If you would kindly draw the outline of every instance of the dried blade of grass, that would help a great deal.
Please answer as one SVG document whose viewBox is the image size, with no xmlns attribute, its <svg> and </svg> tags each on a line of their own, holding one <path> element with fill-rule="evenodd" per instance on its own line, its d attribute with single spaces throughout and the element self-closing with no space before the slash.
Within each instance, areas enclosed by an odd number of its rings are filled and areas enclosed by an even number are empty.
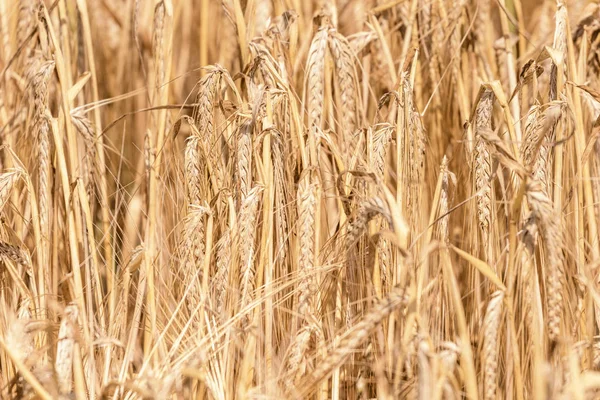
<svg viewBox="0 0 600 400">
<path fill-rule="evenodd" d="M 478 259 L 470 254 L 454 246 L 451 246 L 451 249 L 456 252 L 460 256 L 467 261 L 486 277 L 500 289 L 504 291 L 507 289 L 500 279 L 489 265 L 483 261 Z"/>
<path fill-rule="evenodd" d="M 522 178 L 524 178 L 527 173 L 527 171 L 518 158 L 512 153 L 512 149 L 494 132 L 488 129 L 482 129 L 478 133 L 488 146 L 488 148 L 493 158 L 498 160 L 499 163 Z"/>
<path fill-rule="evenodd" d="M 14 187 L 21 175 L 21 172 L 18 170 L 12 170 L 0 174 L 0 211 L 2 211 L 11 196 Z"/>
</svg>

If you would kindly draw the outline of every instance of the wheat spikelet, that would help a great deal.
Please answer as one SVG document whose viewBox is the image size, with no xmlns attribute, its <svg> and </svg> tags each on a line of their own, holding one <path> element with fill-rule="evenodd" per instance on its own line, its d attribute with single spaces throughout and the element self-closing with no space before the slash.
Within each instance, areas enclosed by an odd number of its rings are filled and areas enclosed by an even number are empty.
<svg viewBox="0 0 600 400">
<path fill-rule="evenodd" d="M 165 5 L 165 1 L 159 1 L 156 5 L 154 11 L 153 43 L 153 51 L 155 67 L 155 80 L 154 84 L 157 91 L 165 80 L 165 66 L 164 43 L 163 44 L 166 14 Z"/>
<path fill-rule="evenodd" d="M 56 353 L 55 369 L 59 386 L 59 390 L 61 394 L 71 394 L 72 389 L 73 347 L 74 349 L 78 314 L 80 313 L 75 305 L 70 305 L 65 308 L 58 335 L 58 339 Z"/>
<path fill-rule="evenodd" d="M 22 266 L 27 267 L 31 266 L 30 258 L 27 252 L 23 250 L 18 247 L 2 241 L 0 241 L 0 255 L 9 259 L 17 264 Z"/>
<path fill-rule="evenodd" d="M 189 209 L 184 221 L 184 227 L 182 248 L 184 260 L 183 272 L 186 285 L 186 288 L 189 288 L 188 307 L 191 312 L 201 300 L 201 288 L 203 280 L 203 263 L 205 252 L 205 235 L 204 218 L 210 211 L 207 207 L 203 207 L 198 205 L 189 205 Z"/>
<path fill-rule="evenodd" d="M 372 136 L 372 147 L 370 165 L 373 171 L 380 179 L 384 180 L 384 171 L 386 159 L 394 128 L 391 124 L 383 124 L 378 127 Z"/>
<path fill-rule="evenodd" d="M 306 354 L 308 351 L 313 328 L 311 324 L 304 324 L 294 337 L 292 342 L 290 345 L 290 353 L 287 360 L 286 367 L 287 384 L 288 388 L 293 388 L 295 382 L 298 382 L 301 377 L 306 373 L 307 365 Z"/>
<path fill-rule="evenodd" d="M 535 182 L 528 183 L 527 192 L 527 201 L 532 211 L 532 215 L 536 224 L 539 228 L 546 252 L 546 256 L 548 263 L 546 269 L 546 286 L 547 302 L 548 324 L 547 322 L 549 340 L 557 340 L 560 334 L 562 317 L 563 299 L 564 266 L 563 245 L 561 235 L 559 218 L 554 212 L 551 201 L 544 193 L 539 183 Z"/>
<path fill-rule="evenodd" d="M 323 27 L 318 30 L 313 39 L 310 47 L 307 62 L 307 84 L 306 89 L 308 121 L 308 126 L 311 133 L 321 128 L 323 119 L 324 80 L 324 70 L 328 37 L 328 27 Z"/>
<path fill-rule="evenodd" d="M 356 98 L 358 93 L 356 87 L 357 78 L 354 66 L 352 50 L 346 38 L 334 29 L 329 29 L 329 47 L 335 64 L 337 81 L 340 92 L 340 98 L 341 102 L 339 109 L 341 124 L 342 128 L 340 134 L 343 140 L 342 144 L 345 152 L 351 151 L 356 148 L 357 143 L 353 142 L 349 143 L 344 142 L 348 137 L 352 138 L 357 125 L 357 118 L 359 114 L 356 108 Z"/>
<path fill-rule="evenodd" d="M 390 244 L 388 240 L 383 238 L 379 238 L 377 245 L 377 255 L 379 259 L 379 266 L 381 275 L 382 283 L 387 284 L 391 282 L 390 274 L 391 270 L 391 248 Z"/>
<path fill-rule="evenodd" d="M 550 193 L 550 188 L 551 170 L 548 168 L 552 158 L 551 155 L 554 140 L 555 140 L 557 126 L 560 121 L 563 107 L 558 104 L 552 104 L 545 110 L 543 119 L 541 123 L 542 137 L 537 140 L 541 141 L 538 143 L 537 152 L 533 168 L 533 178 L 541 183 L 545 193 Z"/>
<path fill-rule="evenodd" d="M 372 136 L 372 142 L 370 154 L 370 166 L 374 173 L 383 181 L 385 177 L 385 168 L 387 155 L 391 140 L 394 126 L 390 124 L 381 124 Z M 384 238 L 380 238 L 377 242 L 377 255 L 379 259 L 379 265 L 383 282 L 389 282 L 390 258 L 390 245 L 388 240 Z"/>
<path fill-rule="evenodd" d="M 449 243 L 449 231 L 448 227 L 449 219 L 449 215 L 447 215 L 449 208 L 449 175 L 451 174 L 448 170 L 448 158 L 444 155 L 442 162 L 440 170 L 440 174 L 442 174 L 442 179 L 440 195 L 439 206 L 439 215 L 442 217 L 439 221 L 439 236 L 441 241 L 445 243 Z"/>
<path fill-rule="evenodd" d="M 475 187 L 477 194 L 478 219 L 484 247 L 489 245 L 489 232 L 491 221 L 492 185 L 491 186 L 492 168 L 492 161 L 488 145 L 479 132 L 485 130 L 490 130 L 492 127 L 492 113 L 493 109 L 494 95 L 491 90 L 486 89 L 483 93 L 477 106 L 475 118 L 475 158 L 474 162 L 475 174 Z"/>
<path fill-rule="evenodd" d="M 231 234 L 228 228 L 222 235 L 216 245 L 216 273 L 213 279 L 216 293 L 215 302 L 215 313 L 218 315 L 222 315 L 224 309 L 228 291 L 228 279 L 231 260 Z"/>
<path fill-rule="evenodd" d="M 237 165 L 236 171 L 237 175 L 239 188 L 238 201 L 240 204 L 247 196 L 251 189 L 252 181 L 252 155 L 253 151 L 252 146 L 252 137 L 253 125 L 252 121 L 245 121 L 238 130 L 236 155 Z"/>
<path fill-rule="evenodd" d="M 188 200 L 189 204 L 200 204 L 201 200 L 201 159 L 199 149 L 198 149 L 200 138 L 195 135 L 191 135 L 186 141 L 185 156 L 185 172 Z"/>
<path fill-rule="evenodd" d="M 416 109 L 413 99 L 413 90 L 407 76 L 405 76 L 404 89 L 404 94 L 405 106 L 409 111 L 409 126 L 411 130 L 410 143 L 410 164 L 411 162 L 410 174 L 411 184 L 419 187 L 424 176 L 426 140 L 424 127 L 419 113 Z M 416 202 L 420 201 L 420 197 L 415 193 L 415 198 Z"/>
<path fill-rule="evenodd" d="M 534 105 L 529 109 L 526 120 L 523 137 L 523 142 L 521 145 L 520 150 L 521 158 L 526 169 L 532 169 L 535 160 L 541 143 L 541 137 L 543 133 L 541 129 L 540 107 L 538 105 Z"/>
<path fill-rule="evenodd" d="M 316 260 L 316 220 L 317 208 L 319 204 L 320 196 L 318 184 L 313 180 L 309 172 L 299 182 L 297 194 L 298 230 L 299 254 L 298 273 L 299 277 L 298 292 L 298 311 L 302 316 L 308 311 L 311 305 L 310 301 L 311 295 L 315 289 L 315 284 L 314 267 Z"/>
<path fill-rule="evenodd" d="M 484 398 L 487 400 L 492 400 L 496 399 L 497 376 L 498 368 L 498 336 L 500 325 L 500 321 L 502 313 L 502 303 L 504 296 L 504 292 L 498 291 L 493 294 L 487 307 L 486 314 L 483 321 L 484 339 L 483 357 L 484 359 Z"/>
<path fill-rule="evenodd" d="M 552 142 L 555 136 L 544 136 L 535 161 L 533 171 L 533 179 L 540 182 L 542 185 L 542 190 L 546 193 L 550 193 L 550 185 L 551 175 L 550 167 L 552 146 Z M 554 130 L 550 133 L 554 135 Z"/>
<path fill-rule="evenodd" d="M 88 198 L 93 198 L 94 190 L 94 177 L 98 176 L 102 173 L 95 162 L 95 146 L 96 136 L 95 129 L 91 121 L 79 110 L 73 110 L 71 113 L 71 120 L 75 128 L 84 139 L 86 152 L 83 163 L 84 173 L 84 181 Z"/>
<path fill-rule="evenodd" d="M 287 204 L 289 203 L 286 185 L 285 153 L 282 135 L 280 131 L 274 130 L 271 140 L 271 148 L 273 164 L 273 173 L 275 189 L 275 222 L 276 236 L 278 243 L 276 256 L 282 261 L 286 259 L 287 253 L 287 237 L 288 223 L 289 219 L 287 209 Z"/>
<path fill-rule="evenodd" d="M 383 214 L 385 216 L 389 216 L 389 212 L 387 211 L 387 207 L 382 199 L 378 197 L 374 197 L 361 203 L 354 218 L 350 222 L 346 230 L 346 241 L 347 245 L 346 248 L 348 249 L 357 242 L 359 238 L 366 230 L 369 221 L 379 214 Z"/>
<path fill-rule="evenodd" d="M 416 111 L 413 99 L 413 90 L 407 73 L 403 73 L 402 80 L 401 96 L 403 103 L 398 103 L 399 111 L 403 113 L 403 126 L 404 132 L 403 137 L 397 139 L 399 147 L 404 150 L 404 183 L 408 188 L 406 191 L 405 199 L 411 227 L 415 229 L 419 229 L 418 219 L 419 213 L 419 208 L 422 207 L 421 200 L 422 189 L 421 185 L 424 174 L 425 150 L 425 144 L 426 142 L 424 128 L 419 113 Z"/>
<path fill-rule="evenodd" d="M 35 111 L 34 120 L 34 125 L 37 132 L 38 148 L 39 182 L 38 180 L 40 219 L 40 225 L 43 231 L 43 235 L 47 237 L 49 230 L 50 196 L 50 189 L 49 187 L 51 178 L 50 163 L 50 140 L 49 136 L 50 126 L 47 114 L 48 102 L 48 84 L 50 77 L 54 70 L 54 61 L 47 61 L 42 63 L 38 70 L 32 73 L 31 84 Z"/>
<path fill-rule="evenodd" d="M 216 179 L 218 187 L 221 188 L 223 181 L 223 172 L 220 160 L 221 158 L 221 150 L 218 146 L 220 139 L 216 133 L 214 125 L 215 121 L 214 110 L 217 99 L 217 93 L 220 88 L 224 70 L 218 65 L 208 68 L 208 74 L 197 83 L 199 87 L 196 102 L 197 106 L 193 110 L 192 117 L 194 121 L 194 126 L 197 127 L 199 137 L 200 137 L 208 159 L 212 165 L 212 169 Z"/>
<path fill-rule="evenodd" d="M 198 94 L 196 97 L 196 106 L 192 115 L 192 117 L 201 135 L 206 135 L 203 140 L 209 140 L 212 138 L 214 131 L 214 116 L 213 112 L 215 105 L 215 98 L 220 84 L 223 71 L 219 66 L 215 66 L 208 69 L 207 75 L 198 82 Z"/>
</svg>

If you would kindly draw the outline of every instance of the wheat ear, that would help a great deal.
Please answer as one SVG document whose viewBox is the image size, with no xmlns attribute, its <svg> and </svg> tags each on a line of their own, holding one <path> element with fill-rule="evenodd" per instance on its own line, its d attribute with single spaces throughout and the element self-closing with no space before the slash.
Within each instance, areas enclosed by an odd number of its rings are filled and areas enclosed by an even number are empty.
<svg viewBox="0 0 600 400">
<path fill-rule="evenodd" d="M 484 341 L 483 355 L 484 361 L 484 398 L 487 400 L 492 400 L 496 399 L 497 378 L 498 366 L 498 337 L 502 312 L 502 304 L 504 296 L 504 291 L 497 291 L 492 296 L 487 308 L 483 323 Z"/>
<path fill-rule="evenodd" d="M 477 106 L 475 118 L 475 158 L 474 162 L 475 174 L 475 187 L 477 194 L 477 202 L 478 220 L 484 248 L 489 248 L 489 231 L 491 223 L 492 189 L 492 161 L 490 151 L 487 143 L 481 136 L 479 132 L 492 129 L 492 116 L 494 97 L 493 91 L 485 89 L 481 97 Z"/>
<path fill-rule="evenodd" d="M 555 214 L 551 201 L 545 193 L 538 182 L 535 181 L 528 184 L 527 191 L 527 201 L 532 211 L 532 215 L 536 224 L 539 228 L 546 252 L 546 257 L 548 262 L 546 270 L 546 290 L 548 322 L 548 335 L 551 340 L 555 341 L 559 337 L 561 328 L 563 301 L 564 263 L 563 246 L 560 228 L 559 216 Z"/>
</svg>

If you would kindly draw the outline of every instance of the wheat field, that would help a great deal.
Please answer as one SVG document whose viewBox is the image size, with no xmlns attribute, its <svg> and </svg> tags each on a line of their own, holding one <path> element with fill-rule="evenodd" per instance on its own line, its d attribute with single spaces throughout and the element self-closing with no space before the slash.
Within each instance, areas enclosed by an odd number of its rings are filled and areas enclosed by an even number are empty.
<svg viewBox="0 0 600 400">
<path fill-rule="evenodd" d="M 600 399 L 600 2 L 579 0 L 0 0 L 0 398 L 5 399 L 566 399 Z"/>
</svg>

